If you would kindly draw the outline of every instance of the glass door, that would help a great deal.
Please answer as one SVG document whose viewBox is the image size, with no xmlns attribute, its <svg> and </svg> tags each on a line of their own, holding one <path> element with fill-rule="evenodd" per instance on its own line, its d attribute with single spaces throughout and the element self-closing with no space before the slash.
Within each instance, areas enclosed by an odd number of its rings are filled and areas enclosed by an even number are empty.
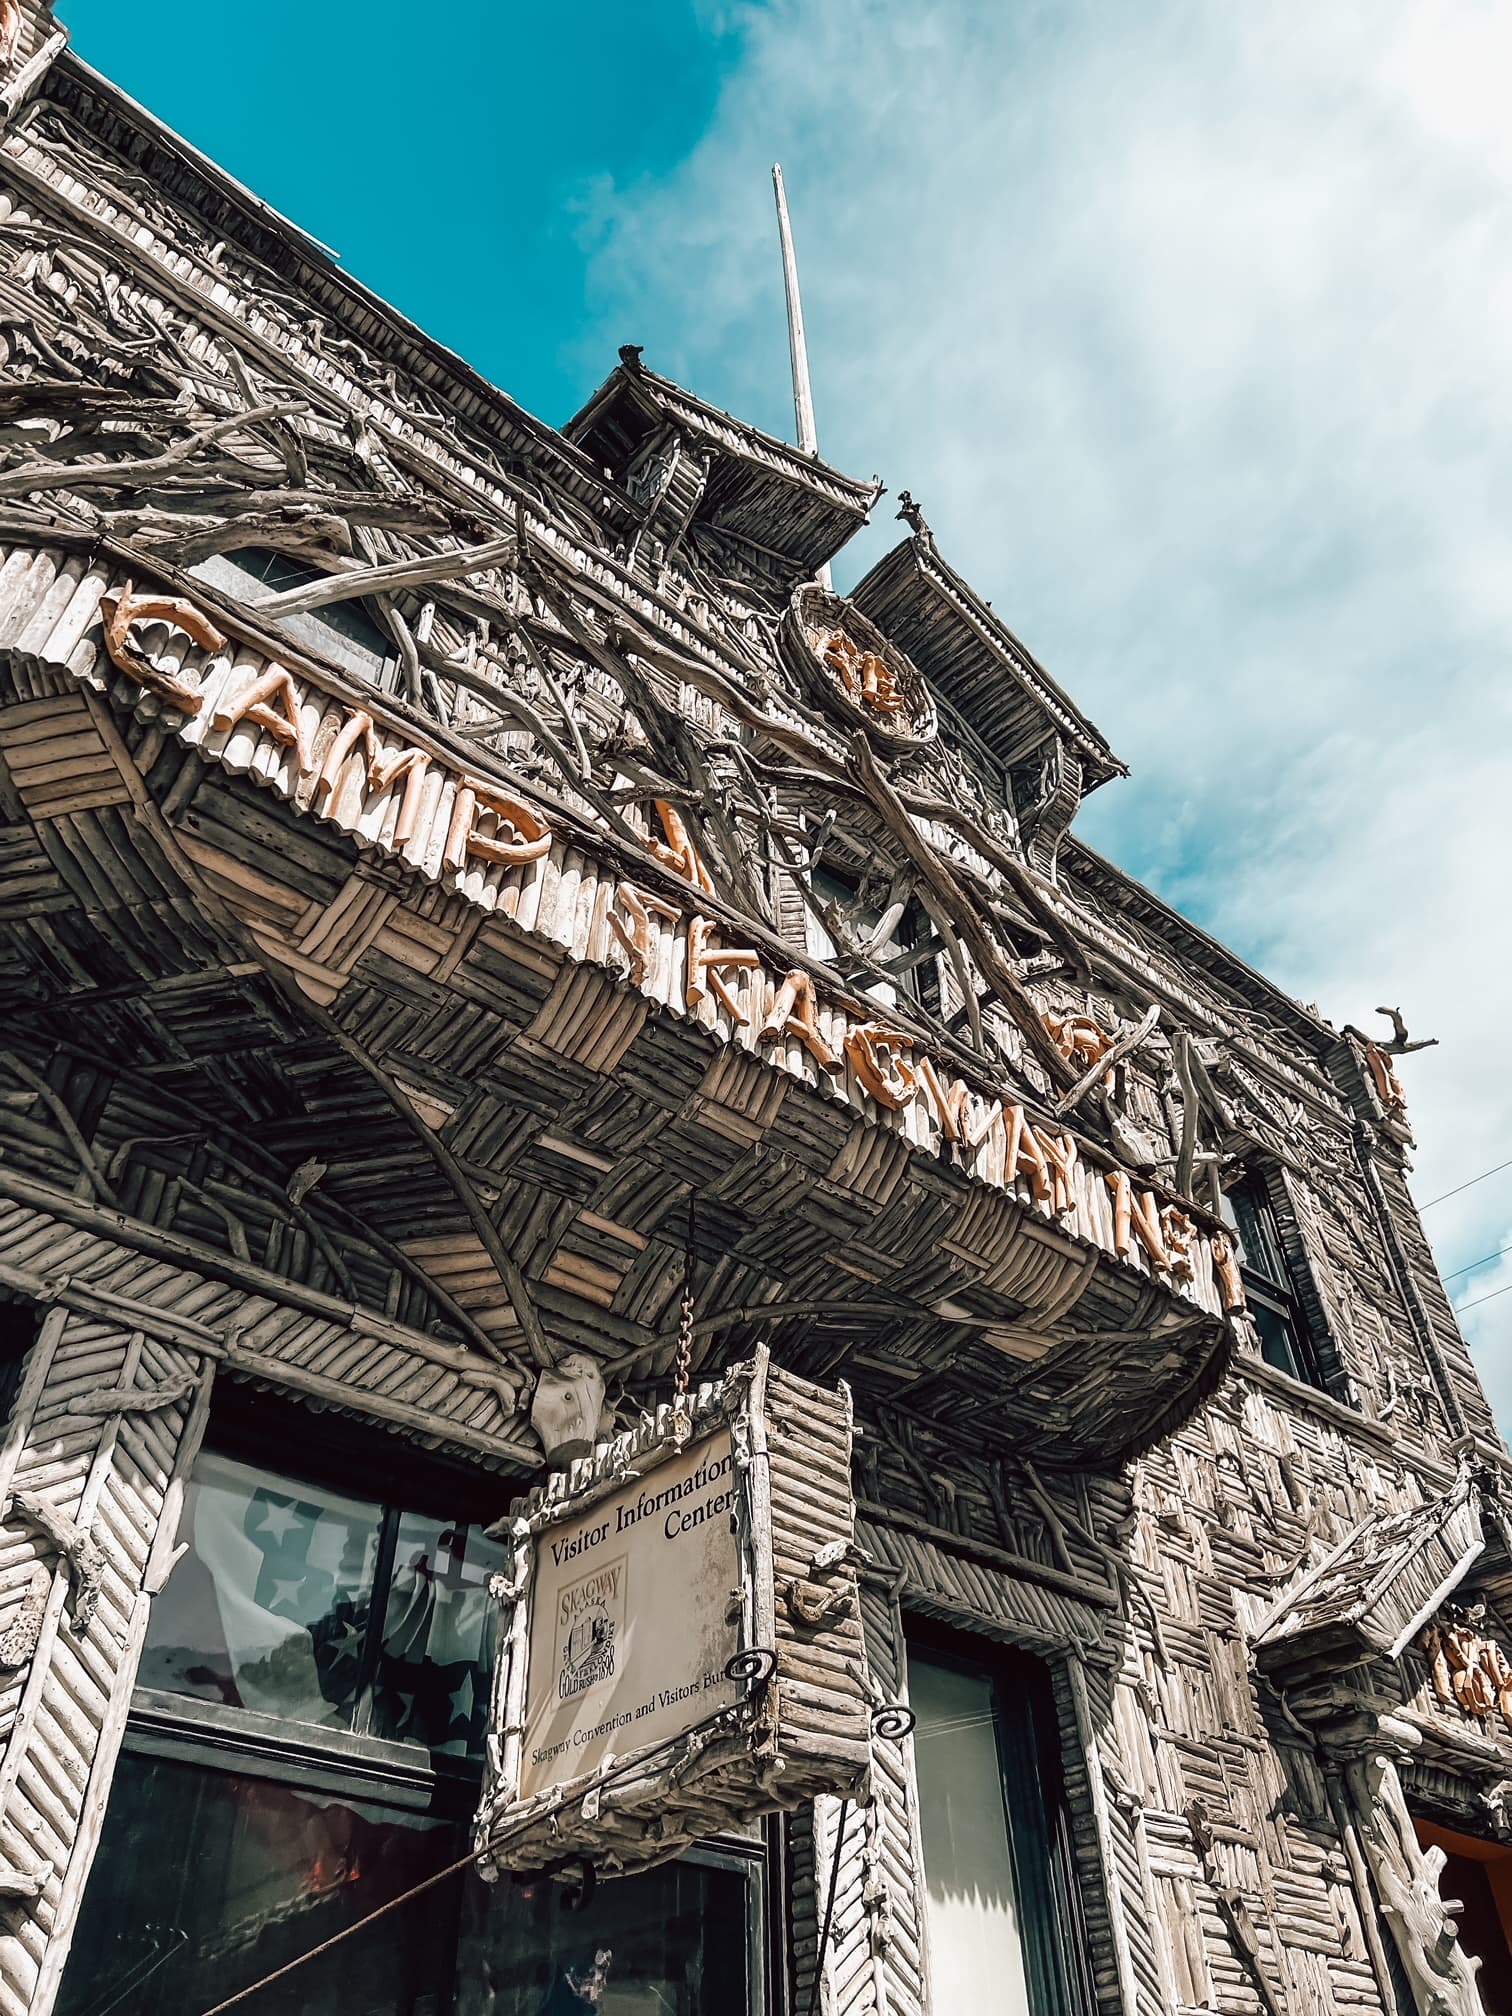
<svg viewBox="0 0 1512 2016">
<path fill-rule="evenodd" d="M 998 2016 L 1088 2016 L 1086 1942 L 1078 1904 L 1047 1668 L 1026 1656 L 1004 1653 L 990 1664 L 911 1639 L 908 1654 L 909 1702 L 918 1718 L 914 1739 L 934 2007 L 940 2010 L 991 2009 Z"/>
</svg>

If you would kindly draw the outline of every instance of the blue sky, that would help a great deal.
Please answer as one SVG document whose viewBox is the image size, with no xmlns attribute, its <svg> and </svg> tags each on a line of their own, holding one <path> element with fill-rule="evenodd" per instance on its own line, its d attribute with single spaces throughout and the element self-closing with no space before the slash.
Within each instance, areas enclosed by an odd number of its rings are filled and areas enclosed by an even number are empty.
<svg viewBox="0 0 1512 2016">
<path fill-rule="evenodd" d="M 915 492 L 948 552 L 1089 711 L 1135 771 L 1089 804 L 1079 830 L 1338 1024 L 1393 1002 L 1442 1045 L 1405 1063 L 1425 1202 L 1512 1155 L 1503 1016 L 1512 988 L 1505 871 L 1512 856 L 1512 140 L 1502 82 L 1512 69 L 1512 14 L 1492 0 L 1290 0 L 1109 1 L 645 0 L 638 7 L 454 5 L 434 19 L 382 0 L 265 4 L 253 35 L 236 11 L 175 0 L 57 0 L 82 54 L 340 254 L 348 267 L 546 419 L 564 420 L 632 340 L 656 367 L 777 432 L 792 426 L 768 168 L 782 159 L 795 211 L 822 449 L 845 470 Z M 1512 1241 L 1512 1168 L 1430 1209 L 1426 1221 L 1469 1314 L 1466 1327 L 1506 1420 L 1511 1411 L 1512 1253 L 1459 1273 Z M 839 573 L 852 579 L 897 534 L 887 499 Z"/>
<path fill-rule="evenodd" d="M 58 0 L 79 54 L 340 256 L 349 271 L 427 327 L 541 417 L 562 423 L 615 360 L 587 362 L 580 345 L 589 307 L 583 207 L 608 183 L 659 177 L 684 159 L 712 119 L 722 77 L 738 64 L 742 36 L 734 21 L 722 31 L 683 0 L 638 0 L 638 4 L 533 6 L 510 0 L 470 0 L 429 10 L 385 0 L 265 0 L 252 33 L 241 11 L 196 0 Z"/>
</svg>

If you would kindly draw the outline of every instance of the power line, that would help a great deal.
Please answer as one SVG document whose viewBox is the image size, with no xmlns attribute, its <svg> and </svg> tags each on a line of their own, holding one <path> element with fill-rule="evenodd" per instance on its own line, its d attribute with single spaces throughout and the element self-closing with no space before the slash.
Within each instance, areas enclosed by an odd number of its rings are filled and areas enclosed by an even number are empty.
<svg viewBox="0 0 1512 2016">
<path fill-rule="evenodd" d="M 1512 1251 L 1512 1245 L 1507 1245 L 1475 1262 L 1469 1263 L 1440 1278 L 1446 1282 L 1450 1281 Z"/>
<path fill-rule="evenodd" d="M 1500 1296 L 1512 1292 L 1512 1284 L 1494 1291 L 1473 1301 L 1457 1306 L 1454 1311 L 1457 1316 Z"/>
<path fill-rule="evenodd" d="M 1512 1158 L 1487 1170 L 1418 1207 L 1420 1213 L 1456 1195 L 1495 1174 L 1512 1167 Z"/>
</svg>

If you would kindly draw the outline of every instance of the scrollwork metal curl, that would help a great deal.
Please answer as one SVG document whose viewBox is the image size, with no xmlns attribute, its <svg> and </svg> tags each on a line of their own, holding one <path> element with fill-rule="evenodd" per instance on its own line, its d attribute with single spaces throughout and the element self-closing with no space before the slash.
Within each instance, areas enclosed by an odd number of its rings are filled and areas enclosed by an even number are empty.
<svg viewBox="0 0 1512 2016">
<path fill-rule="evenodd" d="M 870 1720 L 870 1728 L 873 1736 L 881 1740 L 897 1742 L 912 1734 L 917 1725 L 917 1714 L 903 1703 L 887 1703 L 873 1710 Z"/>
<path fill-rule="evenodd" d="M 749 1647 L 733 1655 L 727 1662 L 724 1669 L 725 1677 L 734 1681 L 749 1683 L 753 1689 L 761 1687 L 771 1680 L 777 1668 L 777 1654 L 767 1647 Z"/>
</svg>

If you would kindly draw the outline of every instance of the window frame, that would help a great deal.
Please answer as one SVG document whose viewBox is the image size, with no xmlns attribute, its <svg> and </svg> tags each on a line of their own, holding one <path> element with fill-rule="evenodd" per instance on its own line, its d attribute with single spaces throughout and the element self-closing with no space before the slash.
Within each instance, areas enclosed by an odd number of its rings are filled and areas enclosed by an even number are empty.
<svg viewBox="0 0 1512 2016">
<path fill-rule="evenodd" d="M 332 661 L 348 674 L 382 693 L 398 692 L 402 667 L 399 649 L 364 597 L 354 597 L 291 616 L 273 616 L 270 620 L 299 647 Z M 218 551 L 189 570 L 192 576 L 255 613 L 263 602 L 289 589 L 311 586 L 332 578 L 332 570 L 285 549 L 251 544 Z"/>
<path fill-rule="evenodd" d="M 140 1720 L 136 1695 L 122 1738 L 119 1755 L 146 1760 L 149 1767 L 159 1762 L 186 1766 L 216 1780 L 258 1778 L 298 1795 L 376 1808 L 379 1814 L 391 1813 L 398 1819 L 432 1820 L 457 1848 L 468 1839 L 467 1808 L 432 1808 L 393 1797 L 387 1783 L 346 1781 L 321 1772 L 307 1773 L 261 1768 L 252 1753 L 233 1756 L 211 1753 L 201 1746 L 190 1749 L 173 1748 L 153 1742 L 151 1730 Z M 460 1941 L 462 1895 L 448 1884 L 440 1892 L 443 1910 L 449 1905 L 453 1916 L 447 1933 L 445 2003 L 437 2016 L 455 2016 L 460 1971 L 457 1958 Z M 91 1891 L 110 1867 L 109 1858 L 95 1855 L 80 1902 L 80 1927 L 88 1928 Z M 120 1794 L 119 1773 L 113 1769 L 107 1811 Z M 66 1998 L 71 1979 L 66 1962 L 59 1985 L 60 1997 Z M 80 1953 L 82 1942 L 74 1939 L 70 1960 Z M 322 1943 L 318 1940 L 307 1949 L 312 1959 Z M 129 1988 L 133 1995 L 143 1982 L 133 1981 Z M 126 2005 L 109 2005 L 120 2016 Z M 178 1704 L 181 1697 L 164 1697 Z"/>
<path fill-rule="evenodd" d="M 41 1333 L 44 1311 L 40 1305 L 22 1297 L 0 1296 L 0 1424 L 8 1424 L 22 1389 L 28 1365 Z"/>
<path fill-rule="evenodd" d="M 415 1763 L 412 1749 L 341 1731 L 311 1729 L 312 1740 L 288 1736 L 299 1725 L 140 1687 L 135 1692 L 121 1747 L 124 1753 L 228 1776 L 260 1778 L 291 1790 L 440 1821 L 467 1840 L 482 1774 L 465 1759 L 448 1760 L 459 1768 L 446 1772 Z M 785 1925 L 778 1901 L 782 1896 L 780 1818 L 772 1817 L 751 1841 L 718 1835 L 687 1849 L 680 1859 L 693 1866 L 736 1873 L 744 1880 L 748 2016 L 787 2016 Z M 449 2016 L 456 2008 L 463 1954 L 462 1892 L 452 1898 Z M 403 1753 L 382 1761 L 374 1754 L 377 1747 Z"/>
<path fill-rule="evenodd" d="M 373 1733 L 371 1725 L 400 1525 L 408 1515 L 448 1520 L 482 1532 L 501 1515 L 511 1487 L 505 1477 L 417 1451 L 418 1488 L 386 1503 L 381 1486 L 394 1478 L 393 1454 L 383 1447 L 389 1431 L 373 1423 L 313 1415 L 295 1403 L 238 1386 L 218 1394 L 198 1456 L 205 1454 L 263 1470 L 272 1483 L 349 1494 L 375 1506 L 378 1526 L 351 1728 L 300 1722 L 240 1706 L 144 1685 L 133 1689 L 133 1708 L 165 1735 L 176 1719 L 182 1744 L 212 1742 L 243 1760 L 236 1768 L 252 1771 L 248 1758 L 262 1745 L 268 1755 L 297 1759 L 330 1750 L 351 1758 L 366 1757 L 384 1781 L 406 1786 L 415 1780 L 416 1760 L 427 1760 L 426 1781 L 434 1786 L 459 1778 L 474 1784 L 481 1778 L 482 1758 L 437 1751 Z"/>
<path fill-rule="evenodd" d="M 1065 1740 L 1055 1706 L 1055 1671 L 1050 1662 L 1025 1649 L 950 1628 L 909 1610 L 903 1615 L 905 1667 L 916 1651 L 920 1657 L 990 1683 L 995 1741 L 1031 2016 L 1097 2016 L 1098 2004 L 1090 1936 L 1081 1900 L 1086 1873 L 1079 1864 L 1067 1780 Z M 928 1926 L 927 1872 L 921 1842 L 919 1852 L 920 1909 Z M 1025 1863 L 1032 1836 L 1039 1867 L 1026 1872 Z M 914 1772 L 917 1789 L 918 1751 L 914 1749 Z"/>
<path fill-rule="evenodd" d="M 805 950 L 849 973 L 856 987 L 884 1007 L 896 1006 L 900 1000 L 939 1020 L 943 1012 L 937 964 L 943 948 L 926 907 L 915 892 L 909 897 L 891 941 L 875 961 L 880 979 L 858 970 L 830 940 L 830 935 L 812 911 L 807 914 Z M 809 871 L 810 890 L 817 902 L 846 910 L 865 929 L 873 929 L 883 913 L 879 909 L 873 916 L 858 908 L 864 875 L 832 859 L 821 858 Z M 892 996 L 891 1002 L 880 998 L 884 990 Z"/>
<path fill-rule="evenodd" d="M 307 1790 L 434 1814 L 472 1811 L 481 1781 L 481 1764 L 467 1758 L 443 1757 L 369 1734 L 296 1723 L 283 1718 L 139 1685 L 133 1691 L 125 1748 L 190 1764 L 264 1778 Z"/>
<path fill-rule="evenodd" d="M 1283 1324 L 1291 1363 L 1281 1364 L 1268 1354 L 1266 1334 L 1257 1320 L 1261 1359 L 1271 1370 L 1328 1396 L 1334 1389 L 1324 1369 L 1317 1328 L 1290 1253 L 1283 1218 L 1276 1205 L 1276 1185 L 1269 1172 L 1252 1166 L 1235 1182 L 1220 1191 L 1221 1217 L 1235 1236 L 1236 1256 L 1248 1303 Z M 1238 1207 L 1231 1200 L 1241 1197 L 1257 1228 L 1258 1238 L 1247 1243 Z M 1256 1257 L 1276 1268 L 1275 1276 L 1255 1264 Z M 1252 1243 L 1270 1249 L 1257 1255 L 1249 1250 Z"/>
</svg>

